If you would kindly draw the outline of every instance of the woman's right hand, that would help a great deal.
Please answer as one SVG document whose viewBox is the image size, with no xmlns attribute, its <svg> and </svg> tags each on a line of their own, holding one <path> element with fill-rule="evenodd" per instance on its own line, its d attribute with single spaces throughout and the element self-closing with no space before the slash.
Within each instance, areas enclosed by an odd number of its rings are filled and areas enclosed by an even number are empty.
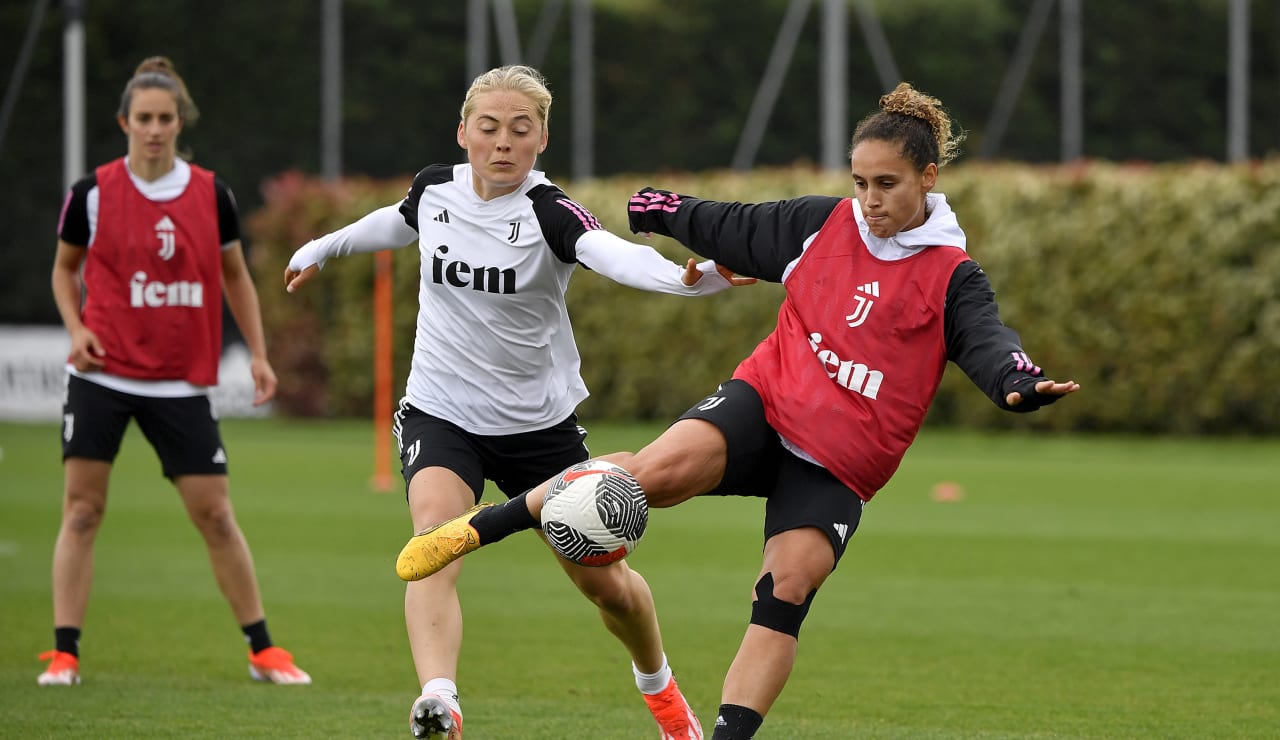
<svg viewBox="0 0 1280 740">
<path fill-rule="evenodd" d="M 324 261 L 317 256 L 318 246 L 316 242 L 312 240 L 298 248 L 291 257 L 284 273 L 286 290 L 291 293 L 308 281 L 323 267 Z"/>
<path fill-rule="evenodd" d="M 296 270 L 291 267 L 287 267 L 284 272 L 284 279 L 287 291 L 292 293 L 300 286 L 307 282 L 319 272 L 320 268 L 317 264 L 312 264 L 300 270 Z"/>
<path fill-rule="evenodd" d="M 96 335 L 88 328 L 82 326 L 70 333 L 71 339 L 71 347 L 70 360 L 74 368 L 80 372 L 89 372 L 102 370 L 105 364 L 105 351 Z"/>
</svg>

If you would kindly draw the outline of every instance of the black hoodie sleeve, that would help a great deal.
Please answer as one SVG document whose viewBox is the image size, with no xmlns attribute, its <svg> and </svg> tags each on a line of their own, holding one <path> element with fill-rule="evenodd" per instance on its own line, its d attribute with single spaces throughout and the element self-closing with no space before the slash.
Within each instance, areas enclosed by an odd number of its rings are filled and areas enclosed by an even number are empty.
<svg viewBox="0 0 1280 740">
<path fill-rule="evenodd" d="M 1032 363 L 1023 350 L 1018 333 L 1002 322 L 994 292 L 985 273 L 976 262 L 969 260 L 957 266 L 949 282 L 944 313 L 944 327 L 947 356 L 1000 408 L 1016 412 L 1029 412 L 1057 400 L 1057 396 L 1042 396 L 1034 391 L 1034 384 L 1043 378 L 1043 371 Z M 1024 397 L 1017 406 L 1010 407 L 1004 398 L 1011 391 L 1017 391 Z"/>
<path fill-rule="evenodd" d="M 820 230 L 837 206 L 846 199 L 827 196 L 806 196 L 794 199 L 754 204 L 713 201 L 647 188 L 634 195 L 628 210 L 632 233 L 655 233 L 675 238 L 692 251 L 732 270 L 737 274 L 779 283 L 787 266 L 802 254 L 806 242 Z"/>
</svg>

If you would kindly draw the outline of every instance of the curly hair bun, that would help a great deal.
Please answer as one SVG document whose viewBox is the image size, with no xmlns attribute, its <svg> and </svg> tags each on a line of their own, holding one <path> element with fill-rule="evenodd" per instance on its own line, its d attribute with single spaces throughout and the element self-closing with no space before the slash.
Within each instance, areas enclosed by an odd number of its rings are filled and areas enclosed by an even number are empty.
<svg viewBox="0 0 1280 740">
<path fill-rule="evenodd" d="M 901 82 L 890 92 L 879 98 L 879 107 L 884 113 L 904 115 L 920 119 L 927 123 L 932 131 L 937 143 L 939 155 L 938 166 L 943 165 L 955 158 L 959 151 L 959 146 L 964 137 L 964 132 L 953 132 L 953 123 L 938 99 L 916 90 L 912 85 L 906 82 Z"/>
</svg>

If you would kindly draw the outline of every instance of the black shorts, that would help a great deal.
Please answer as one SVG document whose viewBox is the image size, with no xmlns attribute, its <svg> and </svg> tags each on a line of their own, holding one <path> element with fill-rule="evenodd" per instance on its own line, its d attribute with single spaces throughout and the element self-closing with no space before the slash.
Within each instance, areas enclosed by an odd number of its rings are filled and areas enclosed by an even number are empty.
<svg viewBox="0 0 1280 740">
<path fill-rule="evenodd" d="M 826 469 L 798 457 L 783 446 L 777 432 L 768 424 L 760 395 L 743 380 L 728 380 L 716 391 L 683 414 L 680 419 L 702 419 L 715 425 L 725 435 L 727 448 L 726 470 L 722 482 L 708 495 L 741 495 L 767 498 L 764 532 L 766 541 L 777 533 L 812 525 L 826 533 L 831 542 L 837 564 L 859 524 L 864 501 Z"/>
<path fill-rule="evenodd" d="M 140 396 L 118 391 L 70 374 L 63 410 L 62 445 L 63 460 L 72 457 L 114 462 L 130 420 L 134 418 L 160 459 L 164 476 L 170 479 L 180 475 L 197 474 L 227 475 L 227 459 L 209 397 L 204 395 L 169 398 Z"/>
<path fill-rule="evenodd" d="M 394 426 L 402 464 L 402 474 L 407 486 L 417 471 L 429 467 L 443 467 L 457 474 L 473 491 L 477 502 L 482 498 L 485 480 L 492 480 L 508 498 L 514 497 L 555 476 L 568 467 L 588 459 L 590 455 L 585 443 L 586 430 L 577 424 L 576 414 L 546 429 L 507 435 L 480 435 L 469 432 L 446 420 L 429 415 L 402 399 L 395 415 Z"/>
</svg>

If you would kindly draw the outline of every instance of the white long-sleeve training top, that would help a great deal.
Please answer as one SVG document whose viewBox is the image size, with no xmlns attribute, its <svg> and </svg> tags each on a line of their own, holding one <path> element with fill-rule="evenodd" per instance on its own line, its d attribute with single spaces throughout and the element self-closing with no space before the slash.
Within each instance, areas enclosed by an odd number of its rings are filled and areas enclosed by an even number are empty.
<svg viewBox="0 0 1280 740">
<path fill-rule="evenodd" d="M 418 173 L 402 203 L 378 209 L 350 225 L 301 246 L 290 259 L 290 269 L 299 270 L 337 256 L 402 247 L 416 241 L 420 249 L 420 289 L 415 344 L 405 397 L 416 407 L 479 435 L 503 435 L 543 429 L 565 419 L 589 394 L 580 374 L 580 360 L 564 298 L 570 277 L 578 263 L 619 283 L 640 289 L 683 295 L 707 295 L 730 287 L 711 261 L 698 264 L 703 276 L 693 287 L 682 283 L 683 268 L 649 247 L 630 242 L 605 231 L 588 210 L 573 201 L 537 170 L 514 192 L 485 202 L 474 192 L 470 164 L 429 166 Z"/>
</svg>

